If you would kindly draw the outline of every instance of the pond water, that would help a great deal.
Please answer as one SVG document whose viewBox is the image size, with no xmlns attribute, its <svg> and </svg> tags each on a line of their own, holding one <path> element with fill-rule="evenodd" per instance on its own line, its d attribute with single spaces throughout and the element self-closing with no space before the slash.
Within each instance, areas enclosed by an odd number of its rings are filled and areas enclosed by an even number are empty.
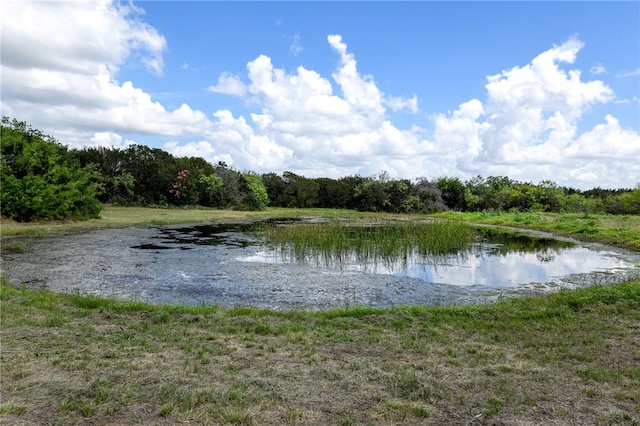
<svg viewBox="0 0 640 426">
<path fill-rule="evenodd" d="M 491 302 L 501 297 L 545 292 L 563 287 L 575 287 L 618 282 L 633 277 L 640 277 L 640 254 L 595 244 L 586 244 L 552 238 L 547 234 L 508 236 L 501 232 L 481 231 L 483 238 L 460 253 L 425 257 L 412 254 L 401 259 L 367 259 L 364 263 L 354 255 L 337 260 L 314 255 L 301 259 L 266 243 L 254 229 L 254 223 L 225 225 L 171 226 L 144 228 L 109 229 L 56 237 L 23 237 L 11 240 L 25 243 L 25 253 L 2 252 L 2 270 L 13 283 L 65 293 L 78 292 L 85 294 L 158 303 L 216 304 L 226 306 L 250 306 L 274 309 L 322 309 L 347 306 L 441 305 Z"/>
</svg>

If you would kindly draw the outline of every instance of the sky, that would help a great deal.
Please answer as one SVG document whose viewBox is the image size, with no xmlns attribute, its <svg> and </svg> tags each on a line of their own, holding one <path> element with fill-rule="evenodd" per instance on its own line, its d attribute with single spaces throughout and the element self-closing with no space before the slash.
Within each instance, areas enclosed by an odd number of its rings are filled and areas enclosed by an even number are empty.
<svg viewBox="0 0 640 426">
<path fill-rule="evenodd" d="M 535 184 L 547 179 L 572 188 L 631 188 L 640 183 L 640 2 L 485 2 L 481 1 L 333 2 L 110 1 L 56 1 L 4 0 L 1 6 L 0 98 L 2 115 L 24 121 L 72 148 L 107 146 L 123 148 L 135 143 L 161 149 L 178 156 L 198 156 L 215 164 L 222 161 L 238 170 L 262 173 L 288 171 L 308 177 L 377 176 L 385 170 L 392 178 L 417 178 L 501 176 Z"/>
</svg>

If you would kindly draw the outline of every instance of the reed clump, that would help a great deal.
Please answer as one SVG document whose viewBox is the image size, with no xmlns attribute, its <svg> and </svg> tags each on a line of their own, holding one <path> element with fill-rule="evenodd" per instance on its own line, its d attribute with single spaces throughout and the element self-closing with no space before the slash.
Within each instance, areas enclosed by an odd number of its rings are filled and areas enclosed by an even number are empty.
<svg viewBox="0 0 640 426">
<path fill-rule="evenodd" d="M 268 227 L 263 231 L 266 239 L 280 248 L 282 252 L 298 259 L 317 257 L 339 261 L 354 256 L 360 260 L 366 261 L 374 259 L 405 259 L 413 255 L 425 256 L 454 253 L 464 249 L 476 239 L 478 233 L 468 224 L 451 221 L 417 222 L 376 222 L 354 223 L 338 221 L 330 221 L 323 223 L 299 223 Z"/>
</svg>

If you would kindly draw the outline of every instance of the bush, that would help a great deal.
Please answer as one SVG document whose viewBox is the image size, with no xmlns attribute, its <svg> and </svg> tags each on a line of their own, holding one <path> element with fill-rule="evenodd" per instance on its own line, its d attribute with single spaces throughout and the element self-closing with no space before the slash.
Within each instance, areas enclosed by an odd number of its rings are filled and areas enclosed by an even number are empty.
<svg viewBox="0 0 640 426">
<path fill-rule="evenodd" d="M 100 177 L 94 167 L 81 168 L 72 155 L 68 152 L 66 147 L 56 142 L 53 138 L 33 129 L 25 123 L 3 117 L 1 131 L 1 146 L 2 158 L 0 162 L 0 177 L 2 185 L 1 198 L 1 215 L 24 222 L 40 219 L 86 219 L 98 217 L 103 206 L 96 198 L 101 190 Z"/>
</svg>

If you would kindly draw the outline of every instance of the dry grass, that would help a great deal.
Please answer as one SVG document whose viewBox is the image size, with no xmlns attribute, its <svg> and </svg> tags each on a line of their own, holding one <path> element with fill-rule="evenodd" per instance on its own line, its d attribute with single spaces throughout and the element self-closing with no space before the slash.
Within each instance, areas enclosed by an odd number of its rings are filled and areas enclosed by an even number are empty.
<svg viewBox="0 0 640 426">
<path fill-rule="evenodd" d="M 324 312 L 275 312 L 244 308 L 153 306 L 137 303 L 58 295 L 2 286 L 2 392 L 0 398 L 0 420 L 4 425 L 77 424 L 191 424 L 274 424 L 346 425 L 363 424 L 559 424 L 640 424 L 640 281 L 523 299 L 513 299 L 489 306 L 442 308 L 353 309 Z"/>
</svg>

